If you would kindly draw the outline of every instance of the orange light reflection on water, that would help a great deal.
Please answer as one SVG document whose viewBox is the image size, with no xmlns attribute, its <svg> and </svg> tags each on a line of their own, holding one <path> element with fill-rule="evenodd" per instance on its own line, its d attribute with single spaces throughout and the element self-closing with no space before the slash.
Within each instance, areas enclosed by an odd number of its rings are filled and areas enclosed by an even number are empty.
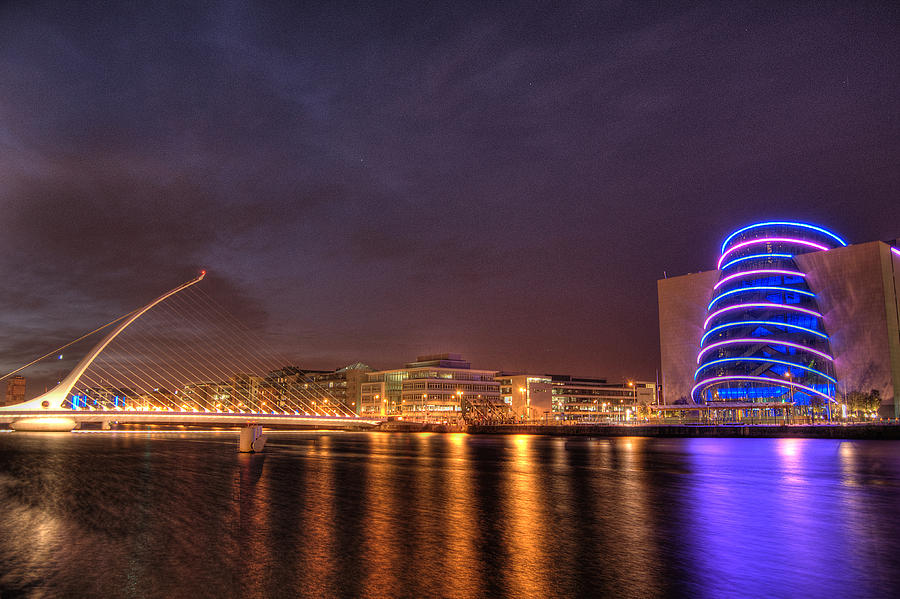
<svg viewBox="0 0 900 599">
<path fill-rule="evenodd" d="M 547 565 L 553 561 L 553 557 L 547 554 L 545 544 L 541 542 L 539 534 L 550 522 L 541 509 L 542 504 L 536 478 L 536 465 L 531 455 L 534 437 L 529 435 L 517 435 L 511 438 L 514 461 L 505 476 L 505 493 L 508 497 L 509 513 L 503 541 L 507 545 L 511 560 L 508 569 L 504 574 L 512 596 L 548 597 L 554 594 L 550 584 Z"/>
</svg>

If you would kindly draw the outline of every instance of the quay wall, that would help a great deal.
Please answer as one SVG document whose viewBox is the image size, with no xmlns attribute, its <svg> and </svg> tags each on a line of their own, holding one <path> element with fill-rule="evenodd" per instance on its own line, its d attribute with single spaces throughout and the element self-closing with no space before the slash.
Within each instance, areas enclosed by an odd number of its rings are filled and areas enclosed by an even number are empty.
<svg viewBox="0 0 900 599">
<path fill-rule="evenodd" d="M 851 425 L 630 425 L 626 426 L 618 425 L 469 425 L 466 431 L 470 434 L 525 434 L 563 436 L 639 437 L 648 437 L 685 438 L 689 437 L 712 438 L 809 438 L 844 439 L 900 440 L 900 425 L 855 424 Z"/>
</svg>

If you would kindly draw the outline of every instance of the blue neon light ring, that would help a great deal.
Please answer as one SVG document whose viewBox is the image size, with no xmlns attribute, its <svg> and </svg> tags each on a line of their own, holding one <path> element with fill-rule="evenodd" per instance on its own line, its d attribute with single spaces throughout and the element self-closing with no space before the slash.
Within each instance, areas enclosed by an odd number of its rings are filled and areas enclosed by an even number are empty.
<svg viewBox="0 0 900 599">
<path fill-rule="evenodd" d="M 711 350 L 717 347 L 724 347 L 728 345 L 762 345 L 777 346 L 782 345 L 786 347 L 790 347 L 811 353 L 819 356 L 829 361 L 834 362 L 834 357 L 826 353 L 799 343 L 771 338 L 735 338 L 715 342 L 701 349 L 697 357 L 697 364 L 701 363 L 701 358 Z"/>
<path fill-rule="evenodd" d="M 774 386 L 787 387 L 795 387 L 805 391 L 813 393 L 822 397 L 831 402 L 836 402 L 835 398 L 819 391 L 811 387 L 792 381 L 785 380 L 781 381 L 777 379 L 766 377 L 750 375 L 722 375 L 724 376 L 715 377 L 701 381 L 692 388 L 691 394 L 692 398 L 696 399 L 696 391 L 702 387 L 707 386 L 724 381 L 736 381 L 741 380 L 755 382 L 775 383 Z"/>
<path fill-rule="evenodd" d="M 734 232 L 726 238 L 722 245 L 720 253 L 724 253 L 729 241 L 741 233 L 751 229 L 770 225 L 775 226 L 794 226 L 817 231 L 826 235 L 832 238 L 842 246 L 848 246 L 847 242 L 829 230 L 807 223 L 784 221 L 766 221 L 768 222 L 755 223 L 742 228 Z"/>
<path fill-rule="evenodd" d="M 763 279 L 772 278 L 777 276 L 784 277 L 800 277 L 805 279 L 806 274 L 800 271 L 793 271 L 782 269 L 755 269 L 747 271 L 738 271 L 719 280 L 713 288 L 715 290 L 727 283 L 735 280 L 739 280 L 748 277 L 765 274 L 770 276 L 757 276 L 758 279 Z"/>
<path fill-rule="evenodd" d="M 743 287 L 724 292 L 714 298 L 707 308 L 708 312 L 716 302 L 725 297 L 736 293 L 751 292 L 761 290 L 783 291 L 786 292 L 795 293 L 809 297 L 816 297 L 814 293 L 804 290 L 773 286 L 750 286 L 746 287 Z"/>
<path fill-rule="evenodd" d="M 711 329 L 702 336 L 700 343 L 701 347 L 708 336 L 720 330 L 727 328 L 748 325 L 773 326 L 781 326 L 806 332 L 813 334 L 826 340 L 830 339 L 828 335 L 819 331 L 798 325 L 791 324 L 774 321 L 764 321 L 753 320 L 749 321 L 737 321 L 728 323 L 724 323 Z M 769 339 L 768 337 L 760 339 Z"/>
<path fill-rule="evenodd" d="M 720 270 L 725 270 L 731 266 L 742 261 L 753 259 L 766 258 L 793 258 L 793 254 L 775 253 L 771 253 L 767 254 L 754 254 L 754 255 L 737 258 L 723 265 Z"/>
<path fill-rule="evenodd" d="M 743 309 L 752 310 L 785 310 L 802 313 L 812 316 L 818 319 L 824 318 L 819 312 L 791 304 L 776 303 L 770 302 L 749 302 L 723 307 L 710 314 L 704 323 L 704 330 L 713 322 L 723 314 L 737 310 Z"/>
<path fill-rule="evenodd" d="M 744 356 L 745 357 L 724 358 L 705 363 L 698 368 L 694 376 L 694 380 L 697 380 L 697 377 L 701 371 L 713 365 L 728 362 L 750 361 L 755 362 L 773 363 L 785 365 L 789 367 L 798 368 L 818 375 L 828 380 L 836 385 L 838 381 L 828 375 L 815 369 L 791 362 L 769 358 L 760 357 Z"/>
</svg>

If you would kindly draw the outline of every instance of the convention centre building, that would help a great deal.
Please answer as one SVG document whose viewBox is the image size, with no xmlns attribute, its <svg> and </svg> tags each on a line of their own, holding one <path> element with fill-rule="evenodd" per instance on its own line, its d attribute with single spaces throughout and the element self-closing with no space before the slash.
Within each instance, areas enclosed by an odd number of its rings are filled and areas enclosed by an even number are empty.
<svg viewBox="0 0 900 599">
<path fill-rule="evenodd" d="M 836 233 L 814 224 L 780 221 L 754 223 L 733 232 L 725 238 L 714 270 L 658 280 L 662 390 L 664 404 L 773 406 L 780 403 L 834 409 L 849 392 L 877 390 L 882 400 L 879 417 L 900 418 L 900 310 L 898 296 L 900 272 L 900 240 L 875 241 L 850 245 Z"/>
</svg>

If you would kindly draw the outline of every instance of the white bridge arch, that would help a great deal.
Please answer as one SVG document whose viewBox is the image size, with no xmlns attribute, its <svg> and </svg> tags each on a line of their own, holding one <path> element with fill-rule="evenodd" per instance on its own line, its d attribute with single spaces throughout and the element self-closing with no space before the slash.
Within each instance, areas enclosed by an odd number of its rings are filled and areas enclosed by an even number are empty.
<svg viewBox="0 0 900 599">
<path fill-rule="evenodd" d="M 18 410 L 63 410 L 63 405 L 72 389 L 87 369 L 108 345 L 131 324 L 141 316 L 152 308 L 173 295 L 201 281 L 205 276 L 206 272 L 204 269 L 199 276 L 167 292 L 129 315 L 97 344 L 73 369 L 56 387 L 33 399 L 22 403 L 0 409 L 5 411 Z"/>
<path fill-rule="evenodd" d="M 202 271 L 197 277 L 163 294 L 144 306 L 122 317 L 121 322 L 87 353 L 64 379 L 54 388 L 33 399 L 14 405 L 0 407 L 0 422 L 7 421 L 14 430 L 71 430 L 80 422 L 107 422 L 194 424 L 219 425 L 223 424 L 302 425 L 347 427 L 378 424 L 380 420 L 363 419 L 351 413 L 330 415 L 315 413 L 279 413 L 260 410 L 223 412 L 205 412 L 194 410 L 158 412 L 134 409 L 105 410 L 101 409 L 82 410 L 66 407 L 66 403 L 73 389 L 91 365 L 113 340 L 140 317 L 165 300 L 205 279 L 206 271 Z"/>
</svg>

